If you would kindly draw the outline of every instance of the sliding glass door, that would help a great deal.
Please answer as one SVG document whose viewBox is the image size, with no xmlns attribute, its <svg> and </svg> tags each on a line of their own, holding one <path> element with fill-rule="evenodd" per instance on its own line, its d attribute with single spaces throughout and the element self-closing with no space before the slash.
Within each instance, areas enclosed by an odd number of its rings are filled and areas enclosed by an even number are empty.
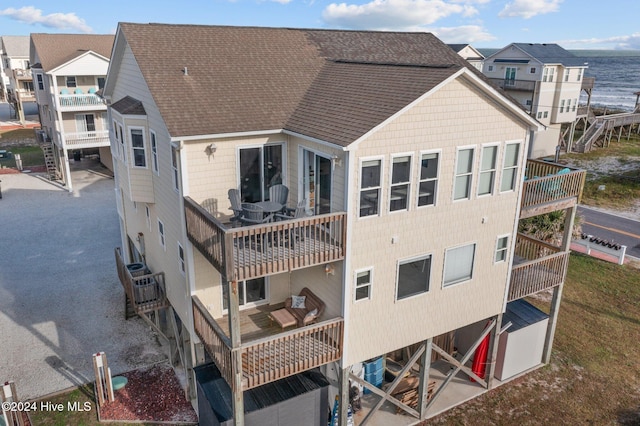
<svg viewBox="0 0 640 426">
<path fill-rule="evenodd" d="M 238 282 L 239 304 L 240 308 L 244 309 L 267 303 L 268 301 L 268 286 L 266 277 Z M 227 302 L 229 285 L 227 284 L 222 286 L 223 306 L 223 311 L 226 313 L 228 306 Z"/>
<path fill-rule="evenodd" d="M 273 185 L 283 183 L 283 167 L 284 163 L 283 154 L 283 144 L 275 144 L 256 147 L 246 148 L 239 149 L 239 173 L 241 197 L 243 202 L 256 202 L 268 200 L 269 196 L 269 187 Z"/>
</svg>

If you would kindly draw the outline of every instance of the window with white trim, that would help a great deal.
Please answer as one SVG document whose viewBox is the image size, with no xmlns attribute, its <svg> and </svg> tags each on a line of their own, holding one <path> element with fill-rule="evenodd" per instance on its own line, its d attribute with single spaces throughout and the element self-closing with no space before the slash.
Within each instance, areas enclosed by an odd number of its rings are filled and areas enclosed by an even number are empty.
<svg viewBox="0 0 640 426">
<path fill-rule="evenodd" d="M 577 98 L 574 98 L 573 100 L 572 111 L 575 112 L 577 107 Z"/>
<path fill-rule="evenodd" d="M 143 129 L 139 128 L 130 128 L 129 131 L 130 131 L 131 145 L 133 153 L 134 166 L 139 167 L 146 167 L 146 153 L 144 141 L 144 134 Z"/>
<path fill-rule="evenodd" d="M 445 261 L 443 283 L 443 287 L 449 286 L 472 279 L 476 243 L 468 245 L 447 249 L 445 253 Z"/>
<path fill-rule="evenodd" d="M 555 69 L 550 67 L 545 67 L 543 70 L 543 82 L 553 82 L 553 80 Z"/>
<path fill-rule="evenodd" d="M 150 230 L 151 228 L 151 222 L 150 209 L 148 205 L 145 205 L 145 211 L 147 226 Z"/>
<path fill-rule="evenodd" d="M 38 90 L 44 90 L 43 74 L 36 74 L 37 84 Z"/>
<path fill-rule="evenodd" d="M 381 187 L 382 159 L 371 160 L 363 161 L 361 165 L 360 182 L 359 211 L 359 217 L 378 215 L 380 210 L 381 192 Z"/>
<path fill-rule="evenodd" d="M 560 110 L 559 112 L 562 113 L 564 112 L 565 102 L 564 98 L 562 101 L 561 99 Z"/>
<path fill-rule="evenodd" d="M 158 220 L 158 221 L 159 242 L 162 248 L 166 250 L 165 239 L 165 228 L 163 223 L 159 218 Z"/>
<path fill-rule="evenodd" d="M 371 298 L 372 282 L 372 269 L 368 269 L 366 270 L 356 271 L 355 276 L 355 294 L 354 292 L 355 301 L 363 300 L 367 300 Z"/>
<path fill-rule="evenodd" d="M 570 70 L 569 69 L 565 69 L 564 77 L 564 81 L 567 82 L 569 81 Z"/>
<path fill-rule="evenodd" d="M 457 150 L 456 168 L 454 183 L 454 200 L 469 199 L 471 194 L 471 188 L 473 167 L 474 155 L 474 148 L 469 148 L 465 149 L 461 149 Z"/>
<path fill-rule="evenodd" d="M 77 83 L 76 78 L 75 76 L 66 76 L 66 87 L 73 88 L 73 87 L 77 87 Z"/>
<path fill-rule="evenodd" d="M 421 257 L 408 260 L 399 261 L 398 266 L 396 284 L 396 300 L 408 298 L 429 291 L 431 263 L 432 258 L 431 254 Z"/>
<path fill-rule="evenodd" d="M 488 72 L 492 72 L 494 70 L 494 66 L 492 65 L 488 65 Z"/>
<path fill-rule="evenodd" d="M 179 185 L 178 164 L 178 153 L 176 148 L 172 147 L 171 151 L 172 161 L 172 177 L 175 191 L 179 192 Z"/>
<path fill-rule="evenodd" d="M 519 153 L 520 143 L 512 143 L 506 145 L 505 150 L 500 190 L 501 192 L 510 191 L 515 189 L 516 179 L 519 161 Z"/>
<path fill-rule="evenodd" d="M 155 174 L 159 176 L 159 172 L 158 155 L 157 148 L 156 133 L 152 131 L 150 131 L 151 152 L 152 156 L 152 168 Z"/>
<path fill-rule="evenodd" d="M 411 161 L 412 157 L 408 155 L 392 157 L 390 192 L 389 195 L 389 210 L 391 211 L 408 210 L 408 204 L 410 188 L 411 172 Z"/>
<path fill-rule="evenodd" d="M 496 171 L 496 167 L 498 151 L 498 146 L 495 145 L 491 146 L 486 146 L 482 148 L 482 152 L 479 177 L 477 193 L 479 196 L 484 195 L 488 195 L 493 194 Z"/>
<path fill-rule="evenodd" d="M 498 237 L 496 245 L 496 250 L 494 262 L 496 263 L 505 262 L 507 259 L 508 244 L 509 236 Z"/>
<path fill-rule="evenodd" d="M 424 153 L 421 157 L 421 162 L 418 192 L 418 206 L 435 205 L 437 190 L 439 154 L 437 153 Z"/>
<path fill-rule="evenodd" d="M 178 247 L 178 264 L 179 270 L 182 275 L 185 275 L 186 271 L 185 262 L 184 250 L 181 244 L 179 242 L 177 243 Z"/>
<path fill-rule="evenodd" d="M 578 69 L 577 77 L 577 81 L 581 81 L 584 70 L 582 69 Z"/>
<path fill-rule="evenodd" d="M 544 111 L 543 114 L 543 118 L 548 118 L 548 111 Z"/>
<path fill-rule="evenodd" d="M 531 75 L 532 74 L 535 74 L 536 72 L 536 67 L 531 67 L 529 71 Z"/>
</svg>

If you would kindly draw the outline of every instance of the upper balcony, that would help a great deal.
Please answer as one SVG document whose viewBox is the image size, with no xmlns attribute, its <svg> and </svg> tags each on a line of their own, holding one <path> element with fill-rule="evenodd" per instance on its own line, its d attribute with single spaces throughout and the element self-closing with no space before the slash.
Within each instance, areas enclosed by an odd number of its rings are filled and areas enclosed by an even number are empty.
<svg viewBox="0 0 640 426">
<path fill-rule="evenodd" d="M 581 90 L 585 90 L 588 91 L 593 89 L 595 82 L 595 77 L 583 77 L 582 79 Z"/>
<path fill-rule="evenodd" d="M 30 69 L 14 69 L 13 72 L 15 81 L 32 80 L 32 75 L 32 70 Z"/>
<path fill-rule="evenodd" d="M 504 90 L 511 90 L 518 91 L 533 92 L 536 85 L 536 81 L 526 80 L 506 79 L 490 78 L 491 81 L 499 87 Z"/>
<path fill-rule="evenodd" d="M 520 218 L 525 218 L 547 213 L 557 210 L 565 209 L 576 205 L 580 200 L 586 176 L 586 171 L 564 166 L 559 164 L 536 160 L 527 160 L 522 194 Z"/>
<path fill-rule="evenodd" d="M 109 130 L 99 130 L 97 131 L 76 132 L 70 133 L 65 133 L 65 145 L 67 149 L 78 149 L 102 147 L 110 147 Z"/>
<path fill-rule="evenodd" d="M 125 264 L 120 248 L 115 248 L 115 255 L 118 277 L 125 290 L 126 296 L 130 302 L 136 314 L 141 314 L 170 306 L 166 296 L 166 292 L 164 278 L 164 272 L 151 273 L 144 267 L 137 271 L 130 270 L 130 265 Z"/>
<path fill-rule="evenodd" d="M 508 296 L 508 301 L 516 300 L 559 285 L 564 281 L 568 265 L 569 252 L 564 252 L 560 248 L 547 243 L 527 236 L 523 234 L 518 234 L 516 242 L 514 257 Z"/>
<path fill-rule="evenodd" d="M 83 111 L 102 110 L 106 110 L 106 106 L 102 98 L 93 93 L 83 94 L 79 93 L 77 94 L 61 94 L 57 96 L 59 110 L 63 112 L 70 111 Z"/>
<path fill-rule="evenodd" d="M 297 219 L 234 228 L 218 220 L 203 207 L 189 197 L 184 198 L 187 235 L 190 241 L 221 274 L 229 281 L 246 280 L 327 263 L 344 259 L 346 235 L 346 212 L 331 213 Z"/>
</svg>

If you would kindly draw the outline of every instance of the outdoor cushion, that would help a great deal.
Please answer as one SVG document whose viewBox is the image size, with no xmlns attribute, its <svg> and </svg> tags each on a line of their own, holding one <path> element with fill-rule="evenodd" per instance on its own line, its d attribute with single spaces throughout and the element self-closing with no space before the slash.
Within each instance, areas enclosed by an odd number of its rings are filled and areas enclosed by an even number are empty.
<svg viewBox="0 0 640 426">
<path fill-rule="evenodd" d="M 305 301 L 306 297 L 304 296 L 292 296 L 292 300 L 291 307 L 295 309 L 305 309 Z"/>
</svg>

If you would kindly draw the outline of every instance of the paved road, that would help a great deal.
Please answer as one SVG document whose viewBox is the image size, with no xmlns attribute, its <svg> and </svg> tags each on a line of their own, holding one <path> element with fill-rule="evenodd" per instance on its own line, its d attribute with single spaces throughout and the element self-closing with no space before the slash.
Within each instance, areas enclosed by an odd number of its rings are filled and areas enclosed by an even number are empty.
<svg viewBox="0 0 640 426">
<path fill-rule="evenodd" d="M 118 219 L 115 204 L 113 179 L 103 174 L 108 170 L 97 168 L 93 170 L 73 170 L 74 189 L 72 193 L 32 174 L 1 174 L 3 197 L 0 201 L 0 384 L 13 379 L 20 398 L 35 398 L 93 380 L 92 354 L 101 351 L 106 352 L 112 372 L 117 374 L 167 359 L 166 348 L 160 346 L 144 321 L 139 318 L 124 320 L 124 294 L 115 270 L 114 247 L 119 245 Z"/>
<path fill-rule="evenodd" d="M 633 220 L 599 211 L 583 206 L 578 206 L 578 212 L 583 218 L 582 226 L 583 232 L 592 235 L 627 246 L 627 255 L 640 258 L 640 221 Z"/>
</svg>

